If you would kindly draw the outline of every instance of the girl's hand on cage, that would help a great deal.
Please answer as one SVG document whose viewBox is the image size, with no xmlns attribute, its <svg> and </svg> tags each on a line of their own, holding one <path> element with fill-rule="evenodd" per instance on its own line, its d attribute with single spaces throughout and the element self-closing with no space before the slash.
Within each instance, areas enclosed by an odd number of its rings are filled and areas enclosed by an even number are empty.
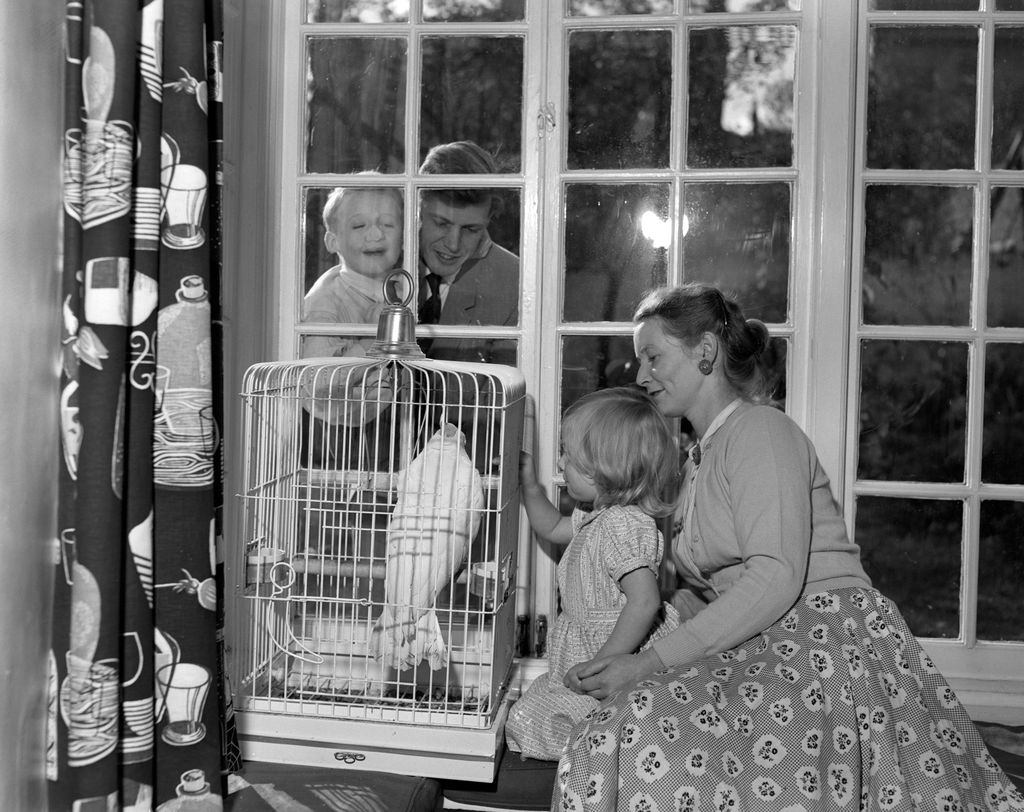
<svg viewBox="0 0 1024 812">
<path fill-rule="evenodd" d="M 539 482 L 537 477 L 533 454 L 525 449 L 520 449 L 520 484 L 523 489 L 526 489 L 539 487 Z"/>
</svg>

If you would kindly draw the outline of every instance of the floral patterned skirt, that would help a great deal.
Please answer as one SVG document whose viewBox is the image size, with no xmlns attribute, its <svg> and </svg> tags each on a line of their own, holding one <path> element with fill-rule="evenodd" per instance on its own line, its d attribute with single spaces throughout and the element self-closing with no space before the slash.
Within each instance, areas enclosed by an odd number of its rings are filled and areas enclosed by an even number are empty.
<svg viewBox="0 0 1024 812">
<path fill-rule="evenodd" d="M 560 761 L 552 808 L 569 812 L 718 810 L 733 812 L 818 812 L 822 810 L 914 810 L 941 811 L 1024 810 L 1024 798 L 992 758 L 962 705 L 907 626 L 894 604 L 873 589 L 846 588 L 805 596 L 782 620 L 741 646 L 686 666 L 659 671 L 633 688 L 610 696 L 576 729 L 569 748 Z"/>
</svg>

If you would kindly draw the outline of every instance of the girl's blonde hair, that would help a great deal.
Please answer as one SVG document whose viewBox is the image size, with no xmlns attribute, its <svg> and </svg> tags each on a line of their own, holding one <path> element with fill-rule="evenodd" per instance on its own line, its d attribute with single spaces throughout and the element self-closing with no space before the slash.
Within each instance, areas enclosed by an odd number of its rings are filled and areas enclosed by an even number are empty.
<svg viewBox="0 0 1024 812">
<path fill-rule="evenodd" d="M 666 516 L 673 511 L 676 496 L 678 472 L 678 444 L 668 422 L 645 391 L 635 386 L 622 386 L 595 391 L 574 402 L 564 413 L 561 428 L 561 441 L 565 456 L 574 466 L 593 480 L 598 495 L 594 503 L 595 508 L 617 505 L 635 505 L 652 517 Z"/>
</svg>

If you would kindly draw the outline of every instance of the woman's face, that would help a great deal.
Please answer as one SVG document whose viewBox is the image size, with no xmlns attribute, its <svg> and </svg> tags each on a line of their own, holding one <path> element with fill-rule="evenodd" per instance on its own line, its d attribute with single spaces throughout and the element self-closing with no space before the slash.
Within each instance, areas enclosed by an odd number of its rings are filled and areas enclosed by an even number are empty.
<svg viewBox="0 0 1024 812">
<path fill-rule="evenodd" d="M 634 348 L 639 364 L 636 381 L 645 388 L 663 414 L 669 417 L 686 416 L 693 403 L 702 376 L 697 369 L 697 350 L 692 350 L 664 331 L 660 319 L 654 318 L 638 323 L 634 330 Z"/>
</svg>

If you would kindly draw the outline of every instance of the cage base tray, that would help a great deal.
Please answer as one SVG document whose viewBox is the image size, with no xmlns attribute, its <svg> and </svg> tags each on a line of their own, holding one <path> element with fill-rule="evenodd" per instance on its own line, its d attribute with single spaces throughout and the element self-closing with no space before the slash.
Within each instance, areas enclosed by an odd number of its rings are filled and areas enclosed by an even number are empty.
<svg viewBox="0 0 1024 812">
<path fill-rule="evenodd" d="M 248 761 L 359 770 L 488 783 L 495 779 L 503 746 L 504 729 L 509 703 L 504 701 L 490 727 L 477 729 L 447 726 L 432 726 L 352 719 L 314 718 L 256 711 L 236 711 L 236 721 L 243 758 Z"/>
</svg>

